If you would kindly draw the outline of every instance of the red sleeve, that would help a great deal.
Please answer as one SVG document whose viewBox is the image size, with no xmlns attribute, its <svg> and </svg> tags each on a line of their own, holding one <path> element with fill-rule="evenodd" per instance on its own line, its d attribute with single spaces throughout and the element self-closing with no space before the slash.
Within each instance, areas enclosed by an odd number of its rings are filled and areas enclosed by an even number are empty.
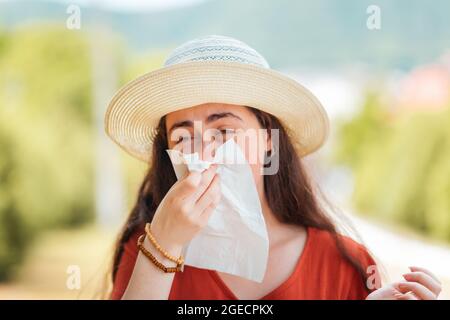
<svg viewBox="0 0 450 320">
<path fill-rule="evenodd" d="M 366 273 L 367 280 L 363 281 L 359 272 L 355 272 L 353 276 L 351 281 L 352 283 L 349 290 L 347 299 L 352 300 L 364 300 L 375 288 L 375 284 L 374 277 L 377 277 L 378 285 L 381 285 L 380 275 L 379 275 L 376 263 L 366 248 L 366 247 L 358 243 L 354 248 L 352 253 L 357 259 L 360 263 Z"/>
<path fill-rule="evenodd" d="M 123 253 L 120 259 L 110 299 L 115 300 L 120 300 L 122 297 L 127 287 L 133 271 L 138 254 L 137 240 L 140 235 L 144 233 L 144 229 L 139 227 L 124 245 Z"/>
</svg>

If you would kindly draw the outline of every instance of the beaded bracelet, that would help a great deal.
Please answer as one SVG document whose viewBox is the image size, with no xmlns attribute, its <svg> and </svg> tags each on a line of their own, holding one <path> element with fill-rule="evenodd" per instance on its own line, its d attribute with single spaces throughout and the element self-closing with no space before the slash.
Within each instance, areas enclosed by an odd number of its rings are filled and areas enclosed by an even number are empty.
<svg viewBox="0 0 450 320">
<path fill-rule="evenodd" d="M 160 246 L 154 237 L 150 230 L 150 223 L 146 223 L 145 228 L 146 233 L 150 241 L 153 245 L 159 252 L 163 254 L 163 256 L 172 261 L 178 264 L 183 264 L 184 262 L 184 260 L 182 256 L 181 256 L 178 258 L 176 258 L 171 255 L 165 250 Z"/>
<path fill-rule="evenodd" d="M 143 245 L 144 240 L 145 236 L 143 233 L 139 238 L 137 244 L 138 247 L 143 254 L 155 265 L 166 273 L 171 273 L 180 272 L 181 270 L 182 264 L 178 264 L 178 262 L 176 267 L 167 267 L 165 266 L 153 256 L 151 252 L 146 249 Z"/>
</svg>

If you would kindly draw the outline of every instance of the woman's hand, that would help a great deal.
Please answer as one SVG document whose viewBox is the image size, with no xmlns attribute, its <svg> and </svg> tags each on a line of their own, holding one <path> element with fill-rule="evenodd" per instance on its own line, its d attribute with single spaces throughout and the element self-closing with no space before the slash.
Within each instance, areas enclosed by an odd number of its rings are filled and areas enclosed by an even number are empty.
<svg viewBox="0 0 450 320">
<path fill-rule="evenodd" d="M 410 267 L 411 272 L 407 273 L 403 275 L 405 281 L 398 282 L 387 285 L 372 292 L 366 299 L 371 300 L 433 300 L 437 298 L 441 291 L 441 283 L 429 270 L 418 267 Z"/>
<path fill-rule="evenodd" d="M 170 252 L 171 249 L 177 250 L 188 242 L 207 224 L 209 217 L 219 202 L 221 196 L 219 178 L 216 172 L 217 165 L 213 165 L 209 168 L 201 173 L 197 172 L 191 172 L 185 177 L 176 182 L 168 192 L 158 207 L 151 224 L 151 230 L 159 244 L 164 248 Z"/>
</svg>

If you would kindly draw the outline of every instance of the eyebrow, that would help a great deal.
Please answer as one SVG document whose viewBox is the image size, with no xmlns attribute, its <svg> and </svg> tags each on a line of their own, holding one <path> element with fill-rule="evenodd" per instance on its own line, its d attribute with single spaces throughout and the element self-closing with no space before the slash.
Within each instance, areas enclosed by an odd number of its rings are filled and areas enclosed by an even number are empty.
<svg viewBox="0 0 450 320">
<path fill-rule="evenodd" d="M 223 112 L 221 113 L 215 113 L 208 116 L 205 122 L 207 123 L 207 124 L 223 118 L 230 117 L 243 121 L 242 118 L 231 112 Z M 169 128 L 169 133 L 175 129 L 177 128 L 184 127 L 193 127 L 193 121 L 189 120 L 185 120 L 183 121 L 177 122 L 171 126 L 170 130 Z"/>
</svg>

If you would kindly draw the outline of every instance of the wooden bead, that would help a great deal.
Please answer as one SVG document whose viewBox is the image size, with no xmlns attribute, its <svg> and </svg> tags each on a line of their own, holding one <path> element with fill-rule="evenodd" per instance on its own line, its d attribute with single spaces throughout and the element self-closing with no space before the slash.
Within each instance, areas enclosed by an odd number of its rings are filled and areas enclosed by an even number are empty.
<svg viewBox="0 0 450 320">
<path fill-rule="evenodd" d="M 143 233 L 138 239 L 137 245 L 140 251 L 155 265 L 166 273 L 171 273 L 180 272 L 181 270 L 182 264 L 178 264 L 178 262 L 176 267 L 167 267 L 164 265 L 154 257 L 152 253 L 146 249 L 143 245 L 143 244 L 145 236 Z"/>
<path fill-rule="evenodd" d="M 159 244 L 156 240 L 151 232 L 150 227 L 151 226 L 150 223 L 146 223 L 145 228 L 146 233 L 149 239 L 152 244 L 159 252 L 163 254 L 163 256 L 172 261 L 178 264 L 182 264 L 184 263 L 184 259 L 181 255 L 179 258 L 176 258 L 171 255 L 159 245 Z"/>
</svg>

